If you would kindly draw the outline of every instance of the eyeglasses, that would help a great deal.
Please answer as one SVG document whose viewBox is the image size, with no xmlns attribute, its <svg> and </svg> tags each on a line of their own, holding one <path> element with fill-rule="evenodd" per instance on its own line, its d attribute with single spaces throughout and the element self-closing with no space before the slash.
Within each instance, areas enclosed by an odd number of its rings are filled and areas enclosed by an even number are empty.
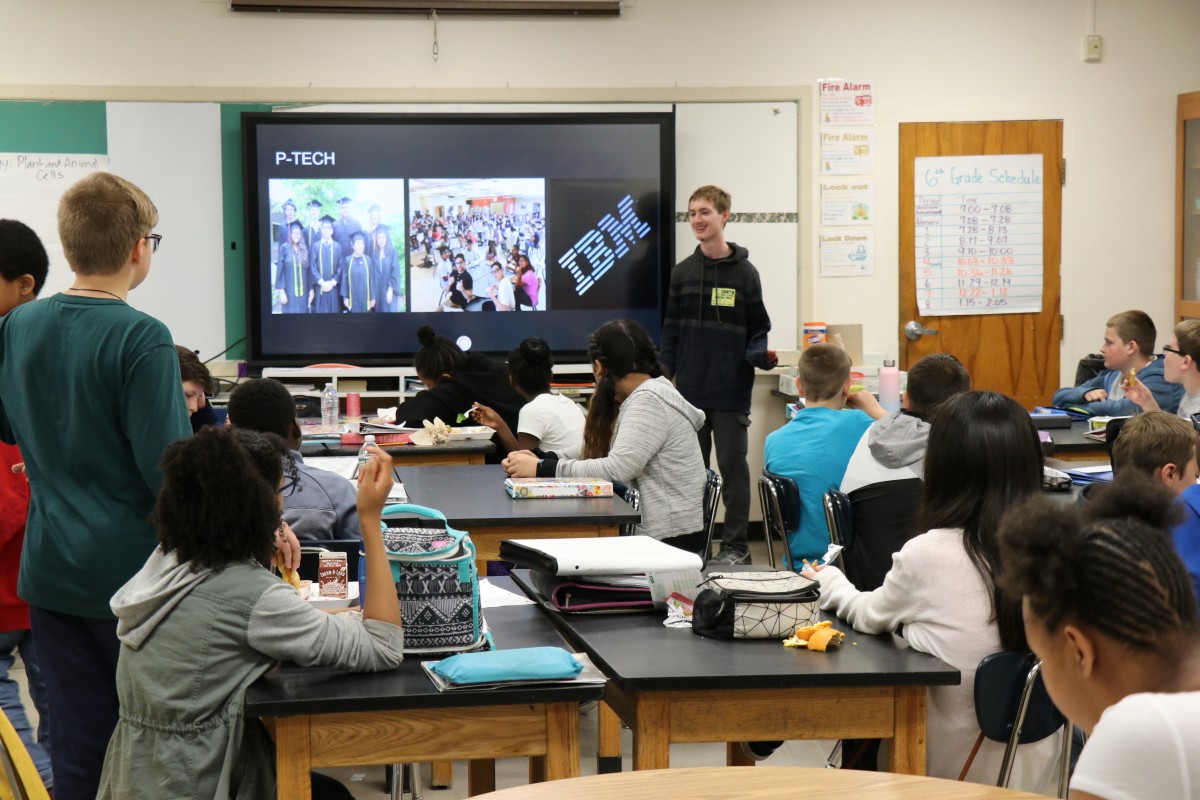
<svg viewBox="0 0 1200 800">
<path fill-rule="evenodd" d="M 151 233 L 142 238 L 148 241 L 152 253 L 156 253 L 159 247 L 159 245 L 163 237 L 159 234 Z"/>
<path fill-rule="evenodd" d="M 291 496 L 294 492 L 299 483 L 299 479 L 290 479 L 277 489 L 277 493 L 285 497 Z"/>
<path fill-rule="evenodd" d="M 1164 352 L 1169 352 L 1181 357 L 1186 357 L 1186 355 L 1180 350 L 1164 344 L 1162 348 Z"/>
</svg>

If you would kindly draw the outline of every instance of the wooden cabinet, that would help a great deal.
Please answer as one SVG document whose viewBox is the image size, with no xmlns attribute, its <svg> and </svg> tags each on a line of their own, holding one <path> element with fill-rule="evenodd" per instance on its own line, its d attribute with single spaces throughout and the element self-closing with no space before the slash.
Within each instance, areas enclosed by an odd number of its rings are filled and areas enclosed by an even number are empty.
<svg viewBox="0 0 1200 800">
<path fill-rule="evenodd" d="M 1177 171 L 1176 290 L 1175 314 L 1178 321 L 1187 318 L 1200 318 L 1200 91 L 1179 95 L 1177 110 Z"/>
</svg>

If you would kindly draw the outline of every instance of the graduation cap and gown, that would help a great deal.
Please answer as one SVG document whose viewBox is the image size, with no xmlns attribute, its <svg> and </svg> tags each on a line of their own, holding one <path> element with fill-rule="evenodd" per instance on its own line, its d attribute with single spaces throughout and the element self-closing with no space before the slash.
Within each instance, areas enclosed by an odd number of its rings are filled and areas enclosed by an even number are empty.
<svg viewBox="0 0 1200 800">
<path fill-rule="evenodd" d="M 333 235 L 334 240 L 342 246 L 343 254 L 348 254 L 352 251 L 353 235 L 362 232 L 361 224 L 352 216 L 344 220 L 340 219 L 334 222 L 333 226 L 334 230 Z M 354 201 L 348 197 L 342 197 L 339 201 L 339 206 L 344 206 Z"/>
<path fill-rule="evenodd" d="M 321 220 L 318 219 L 317 224 L 306 226 L 304 236 L 307 248 L 311 252 L 316 244 L 320 241 L 321 237 L 320 230 Z M 320 201 L 313 199 L 307 205 L 308 208 L 315 208 L 320 209 L 321 205 Z"/>
<path fill-rule="evenodd" d="M 374 310 L 373 305 L 377 306 L 379 298 L 379 277 L 378 268 L 373 259 L 365 253 L 356 256 L 353 251 L 344 259 L 342 270 L 342 279 L 337 290 L 341 297 L 350 301 L 349 313 L 363 313 Z M 353 240 L 363 240 L 365 245 L 365 235 L 360 231 L 354 235 Z"/>
<path fill-rule="evenodd" d="M 312 285 L 308 261 L 308 253 L 302 243 L 294 247 L 289 236 L 279 244 L 277 262 L 277 273 L 275 283 L 275 289 L 282 291 L 287 298 L 287 302 L 280 305 L 280 312 L 286 314 L 309 313 L 308 295 Z M 297 220 L 291 227 L 303 230 L 303 225 Z"/>
<path fill-rule="evenodd" d="M 342 246 L 336 241 L 319 240 L 309 254 L 309 262 L 313 285 L 318 284 L 314 307 L 315 313 L 339 313 L 341 308 L 338 285 L 334 287 L 328 292 L 321 292 L 319 285 L 320 280 L 335 280 L 340 285 L 342 278 L 342 267 L 344 260 Z M 325 214 L 321 219 L 322 224 L 326 223 L 333 224 L 333 218 Z"/>
</svg>

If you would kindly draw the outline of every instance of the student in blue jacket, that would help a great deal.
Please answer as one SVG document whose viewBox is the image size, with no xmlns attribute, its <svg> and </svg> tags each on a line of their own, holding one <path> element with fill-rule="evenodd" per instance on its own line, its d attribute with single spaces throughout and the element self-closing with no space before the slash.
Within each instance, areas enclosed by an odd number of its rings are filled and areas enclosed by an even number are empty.
<svg viewBox="0 0 1200 800">
<path fill-rule="evenodd" d="M 1181 385 L 1168 383 L 1165 378 L 1163 360 L 1154 355 L 1156 329 L 1153 322 L 1145 312 L 1132 310 L 1113 315 L 1107 322 L 1101 351 L 1105 368 L 1094 378 L 1075 387 L 1064 387 L 1055 392 L 1052 403 L 1056 407 L 1077 409 L 1092 415 L 1127 416 L 1139 413 L 1139 405 L 1125 395 L 1131 373 L 1148 389 L 1162 410 L 1175 414 L 1184 390 Z"/>
</svg>

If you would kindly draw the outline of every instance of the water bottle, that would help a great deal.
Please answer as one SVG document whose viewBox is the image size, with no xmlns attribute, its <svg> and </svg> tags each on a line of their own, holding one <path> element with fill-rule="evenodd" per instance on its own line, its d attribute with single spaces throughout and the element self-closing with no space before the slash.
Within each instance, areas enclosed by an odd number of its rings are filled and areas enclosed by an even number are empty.
<svg viewBox="0 0 1200 800">
<path fill-rule="evenodd" d="M 365 438 L 364 443 L 360 449 L 357 456 L 357 465 L 355 471 L 355 478 L 361 472 L 362 468 L 368 460 L 372 458 L 374 454 L 370 452 L 369 448 L 376 446 L 375 435 L 368 434 Z"/>
<path fill-rule="evenodd" d="M 333 383 L 327 383 L 321 397 L 321 423 L 323 427 L 333 428 L 339 426 L 339 400 L 337 391 Z"/>
<path fill-rule="evenodd" d="M 900 376 L 894 359 L 885 359 L 879 373 L 879 397 L 880 405 L 889 413 L 900 411 Z"/>
</svg>

